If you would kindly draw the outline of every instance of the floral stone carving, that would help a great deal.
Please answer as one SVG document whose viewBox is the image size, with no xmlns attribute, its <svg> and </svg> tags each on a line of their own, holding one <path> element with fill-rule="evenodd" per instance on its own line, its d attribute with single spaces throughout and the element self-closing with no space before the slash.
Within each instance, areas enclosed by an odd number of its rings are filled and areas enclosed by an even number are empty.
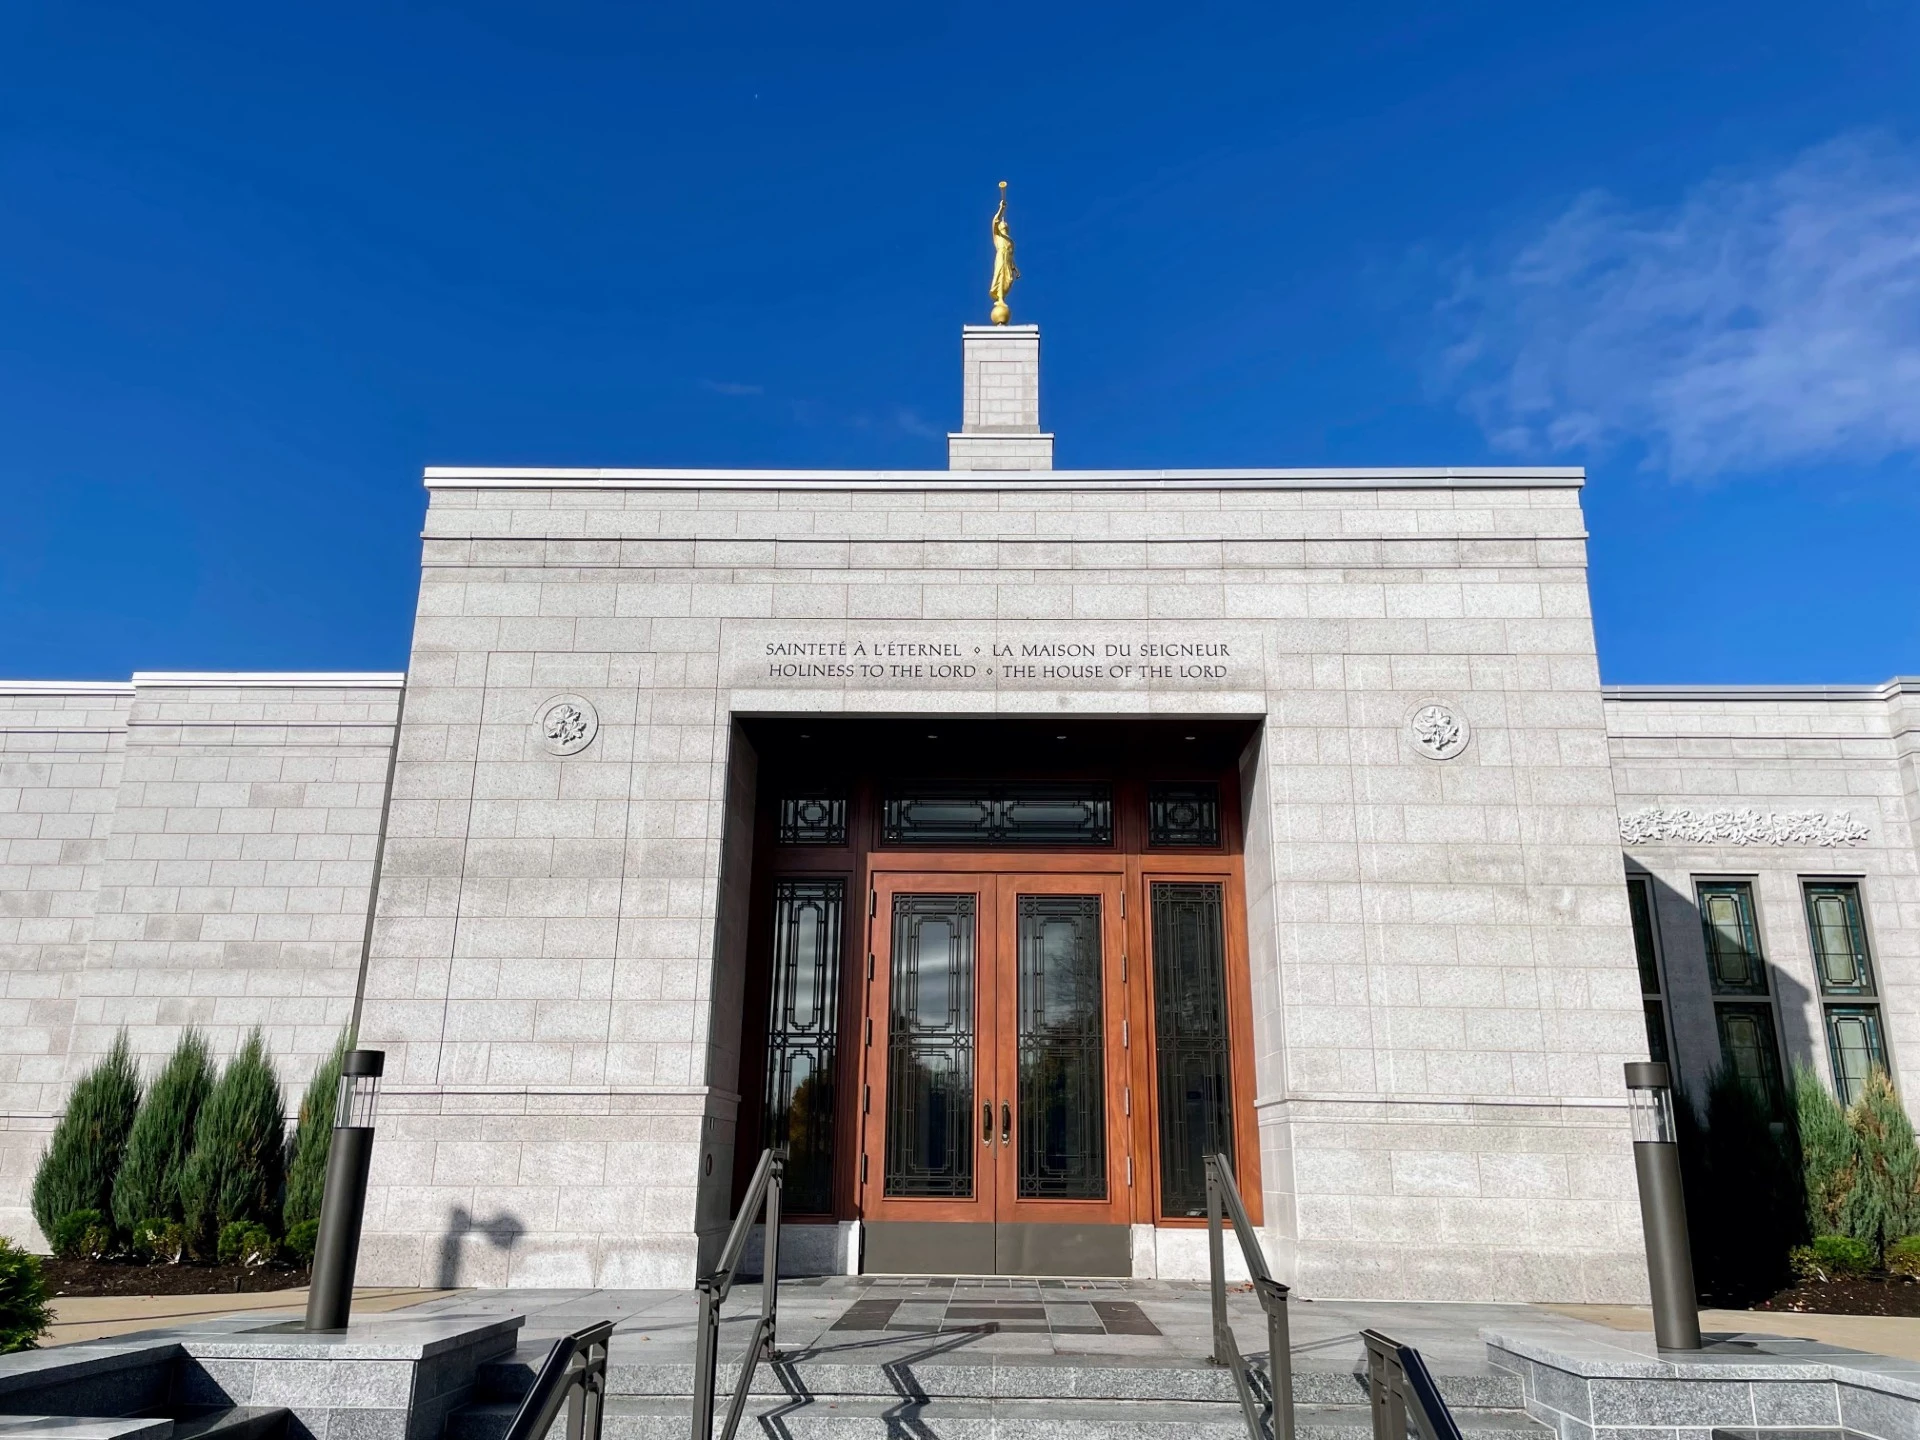
<svg viewBox="0 0 1920 1440">
<path fill-rule="evenodd" d="M 1440 700 L 1431 700 L 1422 703 L 1413 711 L 1408 720 L 1409 729 L 1415 748 L 1428 757 L 1439 760 L 1451 759 L 1464 751 L 1470 738 L 1470 731 L 1465 718 L 1452 703 Z"/>
<path fill-rule="evenodd" d="M 1699 810 L 1683 807 L 1648 806 L 1621 817 L 1619 829 L 1624 844 L 1634 845 L 1658 842 L 1709 844 L 1836 847 L 1861 843 L 1869 838 L 1869 827 L 1848 812 L 1766 812 L 1751 808 Z"/>
<path fill-rule="evenodd" d="M 549 699 L 537 712 L 535 723 L 536 730 L 549 753 L 562 756 L 578 753 L 592 743 L 598 728 L 597 712 L 589 701 L 577 695 L 561 695 Z"/>
</svg>

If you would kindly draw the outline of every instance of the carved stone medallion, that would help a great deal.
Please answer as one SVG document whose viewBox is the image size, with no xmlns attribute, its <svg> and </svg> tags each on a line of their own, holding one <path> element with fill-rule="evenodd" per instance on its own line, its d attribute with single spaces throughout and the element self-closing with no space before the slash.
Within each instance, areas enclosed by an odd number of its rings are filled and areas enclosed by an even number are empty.
<svg viewBox="0 0 1920 1440">
<path fill-rule="evenodd" d="M 1451 701 L 1432 699 L 1420 702 L 1410 714 L 1408 720 L 1409 733 L 1416 750 L 1431 759 L 1444 760 L 1452 759 L 1464 751 L 1470 739 L 1470 730 L 1464 714 Z"/>
<path fill-rule="evenodd" d="M 591 702 L 577 695 L 566 694 L 553 697 L 543 704 L 536 714 L 535 729 L 549 753 L 562 756 L 576 754 L 591 744 L 597 733 L 598 723 L 597 714 Z"/>
</svg>

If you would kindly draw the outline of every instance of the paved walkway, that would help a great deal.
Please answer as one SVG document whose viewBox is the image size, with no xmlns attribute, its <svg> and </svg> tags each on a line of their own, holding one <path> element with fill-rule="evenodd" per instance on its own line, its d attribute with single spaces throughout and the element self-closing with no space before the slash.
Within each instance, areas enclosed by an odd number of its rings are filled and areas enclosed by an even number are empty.
<svg viewBox="0 0 1920 1440">
<path fill-rule="evenodd" d="M 884 1365 L 907 1360 L 986 1360 L 1039 1363 L 1189 1366 L 1204 1362 L 1211 1349 L 1210 1299 L 1204 1282 L 1171 1281 L 830 1277 L 788 1280 L 781 1284 L 778 1344 L 791 1357 Z M 1479 1329 L 1494 1324 L 1577 1328 L 1579 1323 L 1535 1306 L 1295 1300 L 1290 1306 L 1291 1347 L 1296 1368 L 1351 1373 L 1361 1355 L 1360 1329 L 1376 1327 L 1421 1350 L 1437 1373 L 1478 1376 L 1489 1371 Z M 422 1313 L 526 1313 L 522 1346 L 543 1349 L 559 1335 L 601 1319 L 616 1320 L 612 1362 L 663 1366 L 691 1361 L 697 1311 L 692 1292 L 675 1290 L 473 1291 L 423 1304 Z M 723 1309 L 722 1355 L 730 1358 L 743 1347 L 761 1302 L 758 1285 L 737 1286 Z M 1230 1319 L 1244 1354 L 1266 1353 L 1266 1320 L 1249 1288 L 1229 1294 Z"/>
<path fill-rule="evenodd" d="M 1892 1357 L 1920 1361 L 1920 1318 L 1838 1315 L 1786 1312 L 1702 1310 L 1699 1317 L 1703 1332 L 1737 1332 L 1809 1339 Z M 1652 1333 L 1651 1311 L 1646 1307 L 1591 1305 L 1554 1305 L 1542 1307 L 1563 1315 L 1630 1332 Z"/>
<path fill-rule="evenodd" d="M 282 1311 L 304 1314 L 308 1290 L 302 1288 L 241 1294 L 62 1297 L 53 1302 L 54 1324 L 40 1344 L 49 1346 L 170 1327 L 224 1316 L 259 1313 L 265 1318 Z M 381 1313 L 457 1295 L 462 1292 L 439 1289 L 368 1288 L 355 1290 L 355 1311 L 362 1314 Z"/>
</svg>

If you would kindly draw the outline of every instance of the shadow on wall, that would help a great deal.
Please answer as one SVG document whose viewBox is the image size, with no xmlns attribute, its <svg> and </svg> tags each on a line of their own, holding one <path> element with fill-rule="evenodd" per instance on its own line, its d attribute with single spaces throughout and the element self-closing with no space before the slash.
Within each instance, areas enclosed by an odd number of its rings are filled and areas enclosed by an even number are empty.
<svg viewBox="0 0 1920 1440">
<path fill-rule="evenodd" d="M 1650 876 L 1660 928 L 1665 1018 L 1671 1040 L 1685 1195 L 1695 1273 L 1701 1300 L 1741 1308 L 1769 1297 L 1792 1282 L 1789 1250 L 1807 1240 L 1806 1205 L 1799 1139 L 1789 1080 L 1796 1066 L 1812 1066 L 1816 1041 L 1807 1019 L 1816 1009 L 1804 984 L 1767 959 L 1760 969 L 1765 985 L 1734 988 L 1715 984 L 1702 914 L 1695 899 Z M 1757 1045 L 1748 1045 L 1739 1065 L 1721 1030 L 1723 1013 L 1763 1018 Z"/>
<path fill-rule="evenodd" d="M 447 1228 L 442 1238 L 435 1282 L 437 1288 L 452 1288 L 463 1283 L 462 1271 L 473 1267 L 463 1266 L 462 1259 L 476 1243 L 489 1246 L 509 1258 L 516 1243 L 526 1232 L 526 1227 L 517 1217 L 505 1211 L 485 1220 L 478 1219 L 463 1206 L 456 1206 L 449 1214 Z M 468 1276 L 464 1283 L 473 1284 L 473 1278 Z"/>
</svg>

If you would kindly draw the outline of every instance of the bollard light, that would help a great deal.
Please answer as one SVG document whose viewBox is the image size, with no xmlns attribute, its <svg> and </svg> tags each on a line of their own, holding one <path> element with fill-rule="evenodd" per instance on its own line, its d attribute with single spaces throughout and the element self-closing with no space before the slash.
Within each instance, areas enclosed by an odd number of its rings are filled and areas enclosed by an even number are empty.
<svg viewBox="0 0 1920 1440">
<path fill-rule="evenodd" d="M 308 1331 L 344 1330 L 348 1324 L 359 1243 L 364 1215 L 379 1082 L 384 1066 L 384 1051 L 354 1050 L 344 1054 L 328 1156 L 319 1227 L 305 1325 Z"/>
<path fill-rule="evenodd" d="M 1656 1344 L 1664 1350 L 1697 1350 L 1701 1348 L 1697 1301 L 1687 1226 L 1669 1066 L 1658 1062 L 1627 1062 L 1625 1073 L 1653 1312 Z"/>
</svg>

